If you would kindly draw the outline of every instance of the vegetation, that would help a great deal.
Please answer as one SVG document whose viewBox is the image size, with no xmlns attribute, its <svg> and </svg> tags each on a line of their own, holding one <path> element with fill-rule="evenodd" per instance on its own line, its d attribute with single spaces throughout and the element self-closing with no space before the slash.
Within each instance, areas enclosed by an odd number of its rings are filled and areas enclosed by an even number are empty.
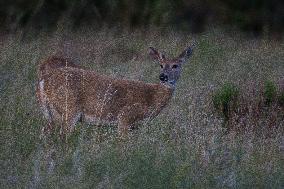
<svg viewBox="0 0 284 189">
<path fill-rule="evenodd" d="M 221 88 L 221 89 L 214 94 L 213 98 L 213 102 L 216 109 L 220 109 L 225 119 L 228 119 L 229 117 L 229 111 L 231 111 L 234 107 L 232 106 L 236 106 L 235 102 L 237 98 L 239 92 L 237 88 L 233 84 L 227 83 Z"/>
<path fill-rule="evenodd" d="M 270 36 L 273 34 L 282 35 L 284 27 L 284 18 L 283 14 L 284 4 L 281 0 L 241 0 L 237 1 L 231 0 L 226 1 L 220 0 L 190 0 L 192 1 L 179 0 L 85 0 L 77 1 L 73 0 L 23 0 L 19 1 L 0 1 L 0 27 L 6 30 L 13 31 L 25 28 L 26 33 L 32 30 L 53 30 L 63 25 L 71 27 L 75 29 L 83 25 L 92 25 L 96 28 L 100 28 L 105 25 L 110 27 L 143 28 L 153 26 L 176 28 L 197 33 L 205 31 L 207 28 L 215 25 L 224 26 L 232 26 L 256 35 L 263 34 Z"/>
<path fill-rule="evenodd" d="M 192 42 L 193 38 L 185 34 L 171 31 L 134 31 L 130 33 L 104 29 L 100 31 L 81 29 L 76 32 L 65 31 L 60 29 L 52 34 L 41 33 L 38 38 L 28 41 L 20 41 L 18 35 L 8 35 L 0 38 L 0 165 L 0 188 L 150 188 L 282 188 L 284 175 L 283 158 L 283 144 L 284 122 L 283 107 L 277 102 L 283 100 L 283 92 L 280 86 L 284 71 L 283 42 L 248 39 L 241 35 L 227 36 L 221 31 L 214 30 L 194 37 L 197 46 L 190 61 L 183 66 L 183 72 L 176 89 L 173 99 L 157 118 L 139 124 L 139 129 L 130 133 L 129 137 L 123 140 L 117 137 L 117 127 L 108 125 L 98 125 L 78 124 L 75 132 L 63 143 L 56 133 L 45 139 L 39 139 L 41 128 L 46 124 L 35 98 L 36 69 L 40 60 L 57 52 L 71 58 L 78 64 L 101 73 L 115 77 L 132 79 L 150 82 L 158 82 L 159 67 L 148 58 L 147 52 L 149 45 L 164 50 L 170 55 L 176 54 Z M 224 118 L 217 115 L 214 105 L 230 107 L 237 96 L 237 107 L 229 116 L 230 131 L 223 127 Z M 276 86 L 278 99 L 267 106 L 263 99 L 274 95 L 274 87 L 270 86 Z M 268 80 L 278 84 L 264 84 Z M 214 102 L 211 97 L 216 94 Z"/>
<path fill-rule="evenodd" d="M 267 104 L 271 104 L 272 102 L 276 100 L 277 92 L 277 91 L 276 87 L 274 83 L 270 81 L 266 81 L 264 87 L 264 95 L 265 101 Z"/>
<path fill-rule="evenodd" d="M 244 131 L 246 132 L 248 128 L 252 129 L 256 129 L 265 135 L 270 134 L 270 132 L 266 132 L 265 130 L 272 128 L 278 127 L 278 123 L 277 119 L 283 119 L 283 108 L 281 108 L 282 104 L 282 93 L 278 94 L 278 86 L 274 82 L 270 81 L 265 81 L 263 85 L 263 89 L 257 89 L 256 86 L 247 86 L 240 92 L 238 88 L 234 85 L 230 83 L 226 83 L 218 90 L 213 94 L 212 98 L 213 104 L 218 113 L 220 113 L 224 119 L 224 125 L 228 130 Z M 261 127 L 262 121 L 266 121 L 270 127 L 266 128 Z M 250 93 L 253 91 L 259 91 L 258 94 Z M 249 122 L 254 124 L 246 124 Z M 253 89 L 250 87 L 254 87 Z M 261 131 L 265 131 L 264 133 Z"/>
<path fill-rule="evenodd" d="M 283 107 L 284 103 L 284 91 L 282 92 L 281 93 L 279 97 L 279 102 Z"/>
</svg>

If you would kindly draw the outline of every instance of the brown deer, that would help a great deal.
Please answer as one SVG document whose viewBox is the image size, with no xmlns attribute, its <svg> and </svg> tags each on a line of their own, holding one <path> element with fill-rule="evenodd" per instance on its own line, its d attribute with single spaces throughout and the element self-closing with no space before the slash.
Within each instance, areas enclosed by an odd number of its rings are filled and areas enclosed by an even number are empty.
<svg viewBox="0 0 284 189">
<path fill-rule="evenodd" d="M 38 79 L 41 80 L 42 75 L 46 75 L 54 69 L 62 67 L 68 67 L 81 68 L 80 66 L 73 63 L 70 59 L 64 58 L 60 56 L 56 55 L 50 57 L 49 58 L 41 63 L 38 70 Z"/>
<path fill-rule="evenodd" d="M 179 78 L 181 73 L 181 66 L 185 63 L 192 53 L 192 49 L 190 46 L 180 54 L 177 58 L 171 59 L 166 58 L 164 54 L 150 47 L 150 55 L 155 61 L 159 62 L 161 69 L 159 77 L 160 83 L 156 84 L 146 83 L 138 81 L 119 79 L 102 75 L 94 71 L 86 70 L 63 58 L 56 57 L 50 58 L 43 62 L 39 68 L 39 80 L 37 84 L 37 97 L 42 110 L 45 117 L 48 121 L 48 126 L 43 129 L 44 132 L 51 130 L 55 122 L 61 124 L 60 134 L 62 136 L 73 131 L 76 124 L 79 120 L 89 123 L 117 123 L 119 131 L 123 136 L 131 129 L 136 122 L 148 118 L 156 117 L 169 101 L 173 94 L 176 82 Z"/>
</svg>

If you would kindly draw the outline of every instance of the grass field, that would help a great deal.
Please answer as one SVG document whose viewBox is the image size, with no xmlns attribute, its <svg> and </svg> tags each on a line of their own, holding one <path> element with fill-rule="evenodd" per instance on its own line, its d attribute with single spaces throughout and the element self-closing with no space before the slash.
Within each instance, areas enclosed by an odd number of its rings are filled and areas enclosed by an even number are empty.
<svg viewBox="0 0 284 189">
<path fill-rule="evenodd" d="M 206 188 L 284 188 L 284 162 L 283 158 L 284 144 L 284 112 L 283 108 L 284 74 L 284 42 L 261 39 L 249 39 L 239 34 L 228 35 L 216 30 L 194 36 L 176 32 L 137 32 L 127 33 L 104 30 L 99 32 L 88 31 L 72 32 L 57 32 L 51 35 L 43 34 L 32 40 L 21 40 L 19 35 L 3 36 L 0 40 L 0 188 Z M 43 141 L 39 137 L 41 129 L 46 123 L 38 107 L 35 96 L 36 71 L 39 61 L 54 53 L 60 52 L 71 58 L 78 64 L 101 73 L 119 78 L 125 78 L 150 82 L 158 82 L 159 67 L 148 58 L 148 47 L 153 46 L 166 52 L 171 56 L 179 54 L 184 48 L 195 41 L 197 45 L 192 57 L 184 67 L 173 98 L 166 108 L 154 119 L 140 124 L 139 129 L 131 132 L 127 139 L 122 140 L 117 137 L 117 127 L 105 125 L 98 126 L 78 123 L 76 130 L 65 143 L 58 139 L 58 132 Z M 228 83 L 238 88 L 237 98 L 228 99 L 229 114 L 225 117 L 213 102 L 215 97 Z M 220 94 L 218 98 L 224 98 Z"/>
</svg>

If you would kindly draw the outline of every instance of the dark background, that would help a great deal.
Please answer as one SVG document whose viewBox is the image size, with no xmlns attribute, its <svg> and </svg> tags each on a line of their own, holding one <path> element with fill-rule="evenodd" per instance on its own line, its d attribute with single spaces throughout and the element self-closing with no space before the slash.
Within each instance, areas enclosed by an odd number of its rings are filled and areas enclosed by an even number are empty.
<svg viewBox="0 0 284 189">
<path fill-rule="evenodd" d="M 284 25 L 284 1 L 278 0 L 175 0 L 10 0 L 0 0 L 0 29 L 3 32 L 14 32 L 19 30 L 52 31 L 61 25 L 66 25 L 72 29 L 76 29 L 82 26 L 91 26 L 94 28 L 108 27 L 127 28 L 127 29 L 140 28 L 146 29 L 152 26 L 156 26 L 164 28 L 172 28 L 197 33 L 205 31 L 209 28 L 217 26 L 220 27 L 237 29 L 256 36 L 260 36 L 266 34 L 274 36 L 282 36 Z"/>
</svg>

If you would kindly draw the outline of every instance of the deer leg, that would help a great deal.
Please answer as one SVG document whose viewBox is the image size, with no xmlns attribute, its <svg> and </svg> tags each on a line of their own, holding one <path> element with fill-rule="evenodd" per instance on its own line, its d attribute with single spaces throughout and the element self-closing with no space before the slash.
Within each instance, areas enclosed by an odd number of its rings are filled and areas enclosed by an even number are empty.
<svg viewBox="0 0 284 189">
<path fill-rule="evenodd" d="M 50 134 L 54 128 L 54 117 L 48 104 L 46 103 L 42 105 L 41 108 L 44 114 L 44 116 L 47 120 L 48 123 L 42 128 L 40 137 L 42 138 L 43 137 Z"/>
<path fill-rule="evenodd" d="M 127 137 L 128 133 L 129 129 L 130 131 L 131 125 L 134 124 L 129 121 L 130 120 L 124 119 L 119 119 L 118 126 L 118 132 L 119 136 L 123 138 Z"/>
<path fill-rule="evenodd" d="M 40 138 L 42 138 L 48 134 L 50 134 L 52 129 L 53 129 L 54 121 L 53 123 L 54 117 L 51 110 L 48 100 L 47 96 L 44 89 L 44 80 L 42 80 L 38 82 L 36 92 L 37 100 L 40 106 L 42 112 L 45 118 L 48 122 L 46 126 L 43 127 L 41 131 Z"/>
<path fill-rule="evenodd" d="M 60 133 L 61 139 L 63 136 L 63 138 L 68 134 L 72 133 L 74 131 L 76 123 L 81 119 L 82 113 L 78 111 L 74 110 L 73 111 L 69 110 L 67 111 L 69 112 L 65 112 L 62 117 L 63 117 L 62 123 L 61 124 Z"/>
<path fill-rule="evenodd" d="M 121 112 L 118 117 L 118 127 L 119 133 L 122 137 L 127 136 L 128 131 L 133 129 L 133 125 L 138 121 L 142 119 L 143 119 L 143 107 L 142 105 L 137 103 L 131 106 L 123 108 Z"/>
<path fill-rule="evenodd" d="M 53 121 L 48 121 L 47 125 L 43 127 L 41 131 L 41 135 L 44 135 L 42 136 L 50 134 L 53 127 Z"/>
</svg>

